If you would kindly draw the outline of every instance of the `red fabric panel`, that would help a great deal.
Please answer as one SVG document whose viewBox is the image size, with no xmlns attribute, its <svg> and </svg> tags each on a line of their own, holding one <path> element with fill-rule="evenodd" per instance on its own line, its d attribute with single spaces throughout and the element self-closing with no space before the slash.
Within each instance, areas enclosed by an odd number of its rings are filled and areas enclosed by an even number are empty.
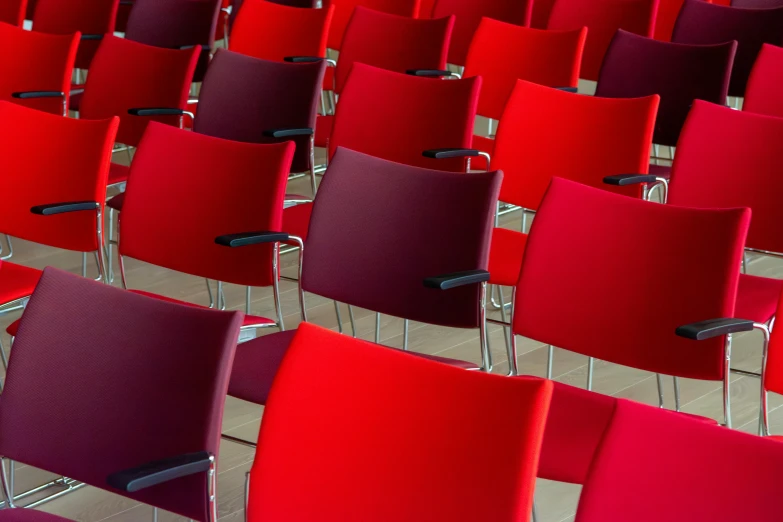
<svg viewBox="0 0 783 522">
<path fill-rule="evenodd" d="M 764 44 L 761 50 L 751 72 L 748 82 L 743 105 L 743 111 L 783 117 L 783 97 L 779 88 L 783 79 L 783 49 L 774 45 Z"/>
<path fill-rule="evenodd" d="M 783 328 L 773 328 L 769 348 L 767 364 L 767 369 L 765 385 L 766 389 L 779 394 L 783 394 Z M 779 313 L 783 308 L 783 294 L 781 294 L 778 307 Z"/>
<path fill-rule="evenodd" d="M 306 240 L 308 234 L 310 219 L 313 207 L 312 203 L 304 203 L 286 208 L 283 212 L 283 231 L 291 235 L 297 236 L 301 239 Z"/>
<path fill-rule="evenodd" d="M 447 520 L 454 522 L 485 520 L 522 522 L 529 519 L 540 447 L 552 390 L 552 383 L 538 379 L 513 379 L 465 370 L 357 340 L 308 324 L 301 325 L 275 380 L 260 432 L 258 449 L 251 473 L 248 521 L 269 520 L 339 522 L 422 520 Z M 503 449 L 503 458 L 467 458 L 490 441 Z"/>
<path fill-rule="evenodd" d="M 659 0 L 655 25 L 654 38 L 660 41 L 670 41 L 675 23 L 683 4 L 684 0 Z"/>
<path fill-rule="evenodd" d="M 131 289 L 130 292 L 160 300 L 185 306 L 190 306 L 208 309 L 208 307 L 176 299 L 158 294 L 155 293 Z M 276 321 L 264 317 L 248 315 L 246 314 L 242 323 L 242 326 L 262 325 L 274 325 Z"/>
<path fill-rule="evenodd" d="M 38 270 L 6 261 L 0 263 L 0 304 L 6 304 L 31 295 L 40 277 L 42 272 Z"/>
<path fill-rule="evenodd" d="M 767 323 L 775 314 L 779 297 L 783 289 L 783 280 L 765 277 L 740 274 L 737 301 L 735 311 L 735 316 L 740 318 L 749 319 L 761 323 Z"/>
<path fill-rule="evenodd" d="M 491 275 L 490 283 L 505 286 L 515 286 L 518 281 L 527 239 L 527 235 L 516 231 L 500 228 L 494 228 L 490 252 L 489 270 Z"/>
<path fill-rule="evenodd" d="M 327 38 L 327 47 L 331 49 L 338 50 L 342 50 L 342 42 L 346 29 L 353 14 L 355 7 L 360 6 L 376 11 L 408 17 L 417 18 L 419 11 L 420 0 L 338 0 L 330 3 L 329 7 L 334 9 L 334 14 Z"/>
<path fill-rule="evenodd" d="M 0 22 L 13 25 L 21 28 L 25 19 L 27 4 L 27 0 L 6 0 L 0 4 Z"/>
</svg>

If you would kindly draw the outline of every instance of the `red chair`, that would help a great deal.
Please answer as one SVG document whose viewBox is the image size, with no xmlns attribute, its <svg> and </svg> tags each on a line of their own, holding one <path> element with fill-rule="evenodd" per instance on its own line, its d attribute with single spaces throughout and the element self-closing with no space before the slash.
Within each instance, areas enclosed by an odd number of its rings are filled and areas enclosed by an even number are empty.
<svg viewBox="0 0 783 522">
<path fill-rule="evenodd" d="M 3 489 L 7 503 L 0 517 L 2 521 L 63 522 L 68 519 L 32 509 L 9 509 L 13 502 L 5 470 L 6 460 L 19 461 L 69 477 L 135 501 L 145 503 L 193 520 L 216 522 L 216 463 L 227 381 L 236 344 L 242 313 L 206 311 L 165 303 L 112 288 L 48 267 L 41 277 L 22 321 L 8 368 L 0 413 L 0 451 L 3 456 Z"/>
<path fill-rule="evenodd" d="M 581 69 L 581 78 L 596 81 L 606 51 L 617 30 L 621 29 L 644 36 L 652 37 L 654 33 L 655 19 L 659 0 L 555 0 L 546 28 L 558 30 L 577 30 L 583 27 L 589 28 Z"/>
<path fill-rule="evenodd" d="M 431 13 L 431 18 L 440 18 L 450 16 L 455 16 L 456 20 L 449 50 L 448 63 L 465 66 L 469 48 L 482 19 L 487 18 L 519 26 L 528 27 L 530 23 L 533 5 L 533 0 L 488 0 L 477 2 L 470 0 L 436 0 Z"/>
<path fill-rule="evenodd" d="M 744 520 L 759 522 L 772 522 L 780 520 L 780 497 L 783 490 L 778 479 L 783 463 L 783 445 L 748 434 L 709 425 L 669 412 L 624 400 L 620 400 L 582 492 L 575 520 L 579 522 L 650 522 L 662 520 L 681 520 L 725 522 Z"/>
<path fill-rule="evenodd" d="M 684 0 L 659 0 L 655 26 L 654 37 L 656 40 L 670 42 L 675 23 L 683 4 Z"/>
<path fill-rule="evenodd" d="M 24 22 L 27 9 L 27 0 L 6 0 L 0 4 L 0 22 L 10 24 L 21 28 Z"/>
<path fill-rule="evenodd" d="M 324 3 L 330 7 L 334 6 L 334 14 L 328 35 L 327 48 L 338 51 L 342 49 L 342 45 L 343 37 L 353 14 L 355 8 L 360 6 L 380 12 L 413 18 L 417 18 L 419 13 L 420 0 L 337 0 L 333 2 L 328 0 Z"/>
<path fill-rule="evenodd" d="M 551 383 L 536 379 L 511 380 L 496 376 L 473 373 L 376 346 L 306 324 L 295 337 L 276 380 L 260 431 L 258 449 L 249 477 L 247 515 L 250 522 L 271 520 L 336 522 L 366 520 L 369 515 L 375 522 L 448 520 L 456 522 L 469 521 L 521 522 L 529 520 L 539 452 L 552 390 Z M 503 450 L 503 459 L 458 458 L 486 447 L 490 439 L 493 447 Z M 428 426 L 423 435 L 420 431 L 422 422 Z M 324 374 L 323 367 L 334 369 Z"/>
<path fill-rule="evenodd" d="M 744 102 L 742 107 L 743 111 L 768 115 L 772 116 L 783 117 L 783 96 L 780 95 L 778 87 L 783 79 L 781 72 L 783 65 L 783 49 L 774 45 L 764 44 L 754 65 L 748 80 Z"/>
<path fill-rule="evenodd" d="M 80 36 L 78 32 L 68 35 L 53 35 L 25 30 L 0 22 L 0 43 L 6 51 L 0 63 L 4 73 L 0 76 L 0 100 L 10 101 L 46 112 L 66 116 L 70 92 L 70 82 Z"/>
</svg>

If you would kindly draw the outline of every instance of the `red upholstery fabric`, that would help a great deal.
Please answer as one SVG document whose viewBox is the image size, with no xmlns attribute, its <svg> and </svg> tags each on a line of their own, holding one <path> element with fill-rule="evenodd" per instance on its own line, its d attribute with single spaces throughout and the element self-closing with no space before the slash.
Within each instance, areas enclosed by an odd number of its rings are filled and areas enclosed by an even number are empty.
<svg viewBox="0 0 783 522">
<path fill-rule="evenodd" d="M 260 145 L 228 141 L 153 123 L 149 127 L 133 161 L 120 220 L 119 254 L 190 274 L 224 282 L 253 286 L 267 286 L 272 284 L 272 244 L 236 248 L 215 245 L 215 238 L 222 235 L 258 231 L 280 231 L 282 224 L 282 209 L 286 183 L 294 150 L 294 143 Z"/>
<path fill-rule="evenodd" d="M 0 4 L 0 22 L 13 25 L 21 28 L 23 24 L 25 17 L 27 2 L 29 0 L 6 0 Z"/>
<path fill-rule="evenodd" d="M 76 32 L 89 35 L 113 34 L 120 0 L 70 0 L 66 2 L 59 0 L 37 0 L 34 13 L 31 18 L 34 31 L 55 34 L 72 34 Z M 100 42 L 87 40 L 79 43 L 75 63 L 75 68 L 88 69 L 99 46 Z"/>
<path fill-rule="evenodd" d="M 768 351 L 768 357 L 766 367 L 766 373 L 764 385 L 767 390 L 783 395 L 783 329 L 779 328 L 773 328 Z M 783 291 L 779 299 L 778 310 L 783 310 Z M 782 436 L 780 440 L 783 440 Z"/>
<path fill-rule="evenodd" d="M 651 174 L 668 179 L 671 177 L 671 172 L 672 166 L 649 164 L 649 174 Z"/>
<path fill-rule="evenodd" d="M 28 305 L 12 350 L 0 411 L 0 452 L 7 457 L 108 490 L 105 478 L 112 473 L 166 457 L 205 450 L 217 456 L 224 401 L 242 314 L 179 306 L 143 297 L 57 270 L 46 269 Z M 207 479 L 204 472 L 126 496 L 196 520 L 207 520 Z"/>
<path fill-rule="evenodd" d="M 527 239 L 527 234 L 503 228 L 494 228 L 490 251 L 489 269 L 491 276 L 490 283 L 503 286 L 515 286 L 518 280 Z"/>
<path fill-rule="evenodd" d="M 401 73 L 414 69 L 429 69 L 442 70 L 446 68 L 446 60 L 455 17 L 446 15 L 442 18 L 422 20 L 375 11 L 359 5 L 355 9 L 345 32 L 335 73 L 335 91 L 340 95 L 354 63 L 358 62 L 380 68 Z"/>
<path fill-rule="evenodd" d="M 354 11 L 355 7 L 360 6 L 377 11 L 413 18 L 418 16 L 420 0 L 340 0 L 338 1 L 330 2 L 329 8 L 334 7 L 334 13 L 331 25 L 329 30 L 326 44 L 328 48 L 341 51 L 343 38 Z"/>
<path fill-rule="evenodd" d="M 130 167 L 123 165 L 115 163 L 111 163 L 109 172 L 108 181 L 108 185 L 111 185 L 126 182 L 128 178 L 130 170 Z"/>
<path fill-rule="evenodd" d="M 334 117 L 330 115 L 318 115 L 316 118 L 315 134 L 314 141 L 315 146 L 325 148 L 327 147 L 330 139 L 333 125 Z"/>
<path fill-rule="evenodd" d="M 576 522 L 648 522 L 673 519 L 680 520 L 727 522 L 742 520 L 758 522 L 780 521 L 780 499 L 783 487 L 778 479 L 783 461 L 783 445 L 768 439 L 691 420 L 675 413 L 620 399 L 610 427 L 602 443 L 582 493 L 577 511 Z"/>
<path fill-rule="evenodd" d="M 661 41 L 671 41 L 673 29 L 683 4 L 684 0 L 659 0 L 657 14 L 655 24 L 654 39 Z"/>
<path fill-rule="evenodd" d="M 69 99 L 69 109 L 72 111 L 79 111 L 83 94 L 84 84 L 71 84 L 71 91 Z M 74 92 L 75 89 L 78 92 Z"/>
<path fill-rule="evenodd" d="M 750 74 L 743 104 L 743 111 L 783 117 L 783 97 L 778 88 L 782 80 L 781 73 L 783 69 L 783 49 L 774 45 L 764 44 Z"/>
<path fill-rule="evenodd" d="M 175 299 L 173 298 L 150 292 L 132 289 L 130 291 L 136 294 L 186 306 L 191 306 L 208 309 L 208 307 Z M 245 315 L 242 323 L 242 327 L 260 325 L 271 325 L 275 324 L 275 321 L 261 316 Z"/>
<path fill-rule="evenodd" d="M 553 87 L 577 87 L 580 67 L 587 32 L 585 28 L 572 31 L 548 31 L 531 29 L 484 18 L 478 28 L 467 55 L 463 77 L 482 76 L 482 86 L 477 113 L 490 118 L 499 120 L 518 79 Z"/>
<path fill-rule="evenodd" d="M 4 50 L 2 63 L 3 73 L 0 77 L 0 99 L 63 116 L 63 101 L 61 97 L 24 100 L 11 98 L 13 92 L 35 91 L 69 92 L 70 82 L 80 35 L 73 32 L 67 35 L 53 35 L 25 30 L 0 22 L 0 45 Z"/>
<path fill-rule="evenodd" d="M 334 11 L 333 5 L 323 9 L 307 9 L 284 6 L 264 0 L 244 0 L 231 32 L 230 49 L 236 52 L 263 59 L 280 61 L 289 56 L 311 56 L 324 57 L 326 52 L 326 40 Z"/>
<path fill-rule="evenodd" d="M 610 175 L 632 173 L 646 173 L 658 101 L 658 96 L 630 99 L 611 99 L 577 95 L 519 80 L 499 124 L 491 168 L 502 170 L 505 176 L 500 199 L 532 210 L 537 210 L 553 176 L 562 177 L 584 184 L 629 195 L 640 196 L 640 186 L 615 189 L 604 184 L 603 178 Z"/>
<path fill-rule="evenodd" d="M 84 119 L 98 119 L 118 116 L 121 122 L 117 137 L 118 142 L 137 147 L 148 123 L 153 120 L 179 126 L 180 117 L 143 117 L 128 115 L 128 108 L 185 108 L 194 71 L 199 54 L 199 49 L 173 50 L 149 46 L 106 34 L 93 60 L 80 105 L 80 117 Z"/>
<path fill-rule="evenodd" d="M 20 509 L 5 509 L 0 512 L 0 521 L 7 522 L 71 522 L 70 520 L 65 518 L 32 509 L 18 508 Z"/>
<path fill-rule="evenodd" d="M 283 221 L 282 230 L 289 234 L 296 236 L 304 240 L 306 240 L 308 234 L 310 219 L 312 212 L 312 203 L 303 203 L 285 209 L 283 213 Z"/>
<path fill-rule="evenodd" d="M 76 120 L 53 115 L 0 101 L 0 173 L 0 193 L 8 195 L 0 206 L 0 231 L 15 237 L 55 247 L 84 252 L 97 251 L 96 224 L 96 212 L 86 211 L 47 216 L 33 214 L 30 210 L 33 206 L 76 201 L 104 202 L 112 146 L 118 123 L 116 118 L 98 121 Z"/>
<path fill-rule="evenodd" d="M 748 319 L 761 323 L 767 323 L 775 314 L 779 297 L 783 291 L 783 280 L 742 274 L 740 277 L 735 312 L 736 317 Z"/>
<path fill-rule="evenodd" d="M 750 209 L 707 210 L 661 205 L 620 196 L 560 179 L 554 179 L 534 222 L 528 238 L 514 305 L 514 331 L 520 335 L 603 360 L 667 375 L 716 380 L 722 379 L 725 359 L 723 338 L 695 342 L 675 336 L 676 327 L 712 318 L 733 317 L 742 255 L 750 217 Z M 639 277 L 639 274 L 663 274 L 667 277 Z"/>
<path fill-rule="evenodd" d="M 649 37 L 653 36 L 656 14 L 659 0 L 556 0 L 553 5 L 547 28 L 554 29 L 575 30 L 587 26 L 588 32 L 581 69 L 581 77 L 588 80 L 597 80 L 600 68 L 605 52 L 618 29 L 623 29 L 627 31 Z"/>
<path fill-rule="evenodd" d="M 531 19 L 531 28 L 544 29 L 547 28 L 552 9 L 556 0 L 537 0 L 533 2 L 533 7 Z"/>
<path fill-rule="evenodd" d="M 6 304 L 11 302 L 31 295 L 40 277 L 42 272 L 39 270 L 14 263 L 4 261 L 0 263 L 0 304 Z"/>
<path fill-rule="evenodd" d="M 448 520 L 455 522 L 483 520 L 523 522 L 530 516 L 538 458 L 552 390 L 552 383 L 538 379 L 511 379 L 479 372 L 470 372 L 344 336 L 307 324 L 301 325 L 275 381 L 259 435 L 258 451 L 251 470 L 248 521 L 269 520 L 342 522 L 372 519 L 376 522 Z M 504 449 L 502 459 L 465 458 L 489 441 Z"/>
<path fill-rule="evenodd" d="M 466 162 L 461 159 L 436 160 L 422 157 L 424 150 L 452 147 L 470 148 L 481 78 L 474 78 L 462 80 L 434 81 L 430 78 L 415 77 L 356 63 L 347 81 L 337 107 L 329 150 L 330 158 L 338 147 L 345 147 L 377 157 L 410 165 L 433 169 L 464 172 Z"/>
<path fill-rule="evenodd" d="M 468 0 L 437 0 L 434 5 L 432 13 L 433 18 L 449 16 L 455 16 L 456 20 L 448 55 L 448 62 L 457 65 L 465 65 L 470 46 L 476 31 L 483 19 L 490 19 L 518 26 L 529 27 L 534 2 L 530 0 L 486 0 L 479 2 Z"/>
</svg>

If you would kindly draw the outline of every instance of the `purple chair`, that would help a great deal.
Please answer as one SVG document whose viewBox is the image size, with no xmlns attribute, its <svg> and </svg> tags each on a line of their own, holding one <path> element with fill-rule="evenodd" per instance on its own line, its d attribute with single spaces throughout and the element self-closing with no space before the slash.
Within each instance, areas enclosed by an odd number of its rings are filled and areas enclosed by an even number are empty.
<svg viewBox="0 0 783 522">
<path fill-rule="evenodd" d="M 220 312 L 172 304 L 130 293 L 47 267 L 30 301 L 15 340 L 0 404 L 0 456 L 30 464 L 194 520 L 216 521 L 215 469 L 226 390 L 242 316 L 239 312 Z M 0 512 L 0 521 L 62 522 L 67 519 L 30 509 L 5 509 Z M 4 495 L 9 498 L 7 478 L 3 472 Z"/>
<path fill-rule="evenodd" d="M 744 96 L 747 81 L 756 58 L 765 43 L 780 46 L 783 42 L 783 7 L 772 9 L 747 9 L 713 4 L 700 0 L 685 0 L 674 27 L 671 42 L 687 44 L 699 44 L 703 45 L 724 43 L 734 41 L 738 43 L 728 94 L 729 96 L 740 97 Z"/>
<path fill-rule="evenodd" d="M 210 59 L 211 51 L 214 47 L 216 27 L 220 16 L 221 0 L 135 0 L 128 19 L 125 36 L 130 40 L 157 47 L 176 48 L 200 47 L 202 51 L 194 76 L 193 82 L 202 82 Z"/>
<path fill-rule="evenodd" d="M 743 8 L 763 9 L 783 7 L 783 0 L 731 0 L 731 7 Z"/>
<path fill-rule="evenodd" d="M 307 320 L 303 291 L 307 291 L 337 301 L 406 319 L 440 326 L 480 330 L 483 367 L 490 370 L 491 362 L 486 342 L 484 307 L 490 238 L 502 174 L 498 172 L 463 175 L 398 164 L 339 147 L 324 177 L 315 201 L 302 259 L 300 293 L 303 321 Z M 265 404 L 271 381 L 295 332 L 287 331 L 262 337 L 241 345 L 233 370 L 229 394 L 259 404 Z M 237 235 L 236 247 L 265 240 L 263 235 L 249 233 Z M 476 369 L 474 364 L 452 361 L 456 365 Z M 376 342 L 380 342 L 379 325 L 376 321 Z M 226 231 L 235 234 L 243 231 Z"/>
</svg>

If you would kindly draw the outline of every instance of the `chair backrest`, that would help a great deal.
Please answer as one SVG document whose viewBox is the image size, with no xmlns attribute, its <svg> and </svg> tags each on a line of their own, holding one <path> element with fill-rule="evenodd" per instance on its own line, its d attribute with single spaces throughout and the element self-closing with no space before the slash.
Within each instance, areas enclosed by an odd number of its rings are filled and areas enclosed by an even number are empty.
<svg viewBox="0 0 783 522">
<path fill-rule="evenodd" d="M 519 26 L 529 26 L 534 2 L 530 0 L 484 0 L 479 2 L 472 0 L 437 0 L 432 11 L 432 17 L 436 18 L 454 15 L 456 19 L 448 55 L 448 62 L 457 65 L 465 65 L 470 45 L 475 33 L 483 18 L 487 18 Z"/>
<path fill-rule="evenodd" d="M 302 286 L 308 292 L 386 314 L 439 325 L 472 328 L 479 326 L 480 285 L 471 285 L 446 291 L 425 288 L 423 282 L 425 278 L 468 270 L 487 269 L 493 217 L 502 175 L 498 172 L 462 176 L 390 162 L 342 148 L 337 151 L 324 178 L 314 205 L 305 250 Z"/>
<path fill-rule="evenodd" d="M 214 46 L 216 29 L 220 13 L 221 0 L 136 0 L 128 19 L 125 35 L 127 39 L 148 45 L 172 49 L 178 49 L 184 46 L 194 46 L 199 48 L 199 61 L 192 80 L 198 82 L 202 81 L 209 63 L 211 50 Z M 201 50 L 201 46 L 208 47 Z"/>
<path fill-rule="evenodd" d="M 64 35 L 55 35 L 32 31 L 26 31 L 21 28 L 0 22 L 0 46 L 5 49 L 3 59 L 3 72 L 0 76 L 0 99 L 62 116 L 64 112 L 64 101 L 62 97 L 31 99 L 15 99 L 10 95 L 15 92 L 36 91 L 49 91 L 69 93 L 73 68 L 80 37 L 79 33 Z"/>
<path fill-rule="evenodd" d="M 753 218 L 747 240 L 747 247 L 766 251 L 783 253 L 783 238 L 780 233 L 780 224 L 783 220 L 783 209 L 777 196 L 783 191 L 783 169 L 779 161 L 783 138 L 783 119 L 738 111 L 704 102 L 697 101 L 689 115 L 679 144 L 672 171 L 668 202 L 675 205 L 700 208 L 722 208 L 747 207 L 753 210 Z"/>
<path fill-rule="evenodd" d="M 783 485 L 779 479 L 783 458 L 783 443 L 707 423 L 676 413 L 621 399 L 582 492 L 576 516 L 576 522 L 650 522 L 667 519 L 724 522 L 743 520 L 758 522 L 780 521 L 780 498 L 783 493 Z"/>
<path fill-rule="evenodd" d="M 783 395 L 783 329 L 777 330 L 773 328 L 771 334 L 765 371 L 763 386 L 768 391 Z M 777 311 L 783 315 L 783 295 L 781 295 Z"/>
<path fill-rule="evenodd" d="M 96 233 L 96 213 L 86 211 L 47 216 L 36 215 L 31 212 L 32 206 L 81 201 L 104 202 L 112 148 L 118 124 L 117 118 L 98 121 L 68 119 L 0 101 L 0 172 L 0 191 L 8 196 L 0 207 L 0 229 L 3 233 L 50 246 L 91 253 L 99 248 Z"/>
<path fill-rule="evenodd" d="M 366 8 L 357 5 L 346 29 L 335 73 L 335 93 L 341 93 L 354 63 L 358 62 L 384 69 L 402 73 L 412 69 L 427 69 L 444 70 L 455 18 L 451 16 L 435 19 L 418 19 L 385 13 Z"/>
<path fill-rule="evenodd" d="M 548 29 L 572 30 L 588 27 L 588 34 L 581 69 L 581 77 L 587 80 L 597 80 L 603 57 L 618 28 L 643 36 L 652 37 L 654 33 L 655 19 L 659 0 L 555 0 L 547 26 Z"/>
<path fill-rule="evenodd" d="M 120 0 L 72 0 L 65 2 L 61 0 L 38 0 L 32 19 L 34 31 L 56 34 L 71 34 L 78 32 L 84 35 L 99 35 L 112 34 L 115 29 L 115 24 Z M 75 64 L 77 68 L 88 69 L 97 50 L 100 42 L 93 40 L 85 40 L 80 42 Z"/>
<path fill-rule="evenodd" d="M 499 120 L 518 79 L 552 87 L 577 87 L 580 67 L 587 32 L 587 28 L 571 31 L 548 31 L 517 26 L 487 18 L 483 18 L 476 32 L 467 55 L 463 77 L 481 76 L 482 87 L 478 105 L 478 114 Z"/>
<path fill-rule="evenodd" d="M 27 0 L 6 0 L 0 3 L 0 22 L 14 25 L 21 28 L 25 19 L 25 17 L 27 6 Z"/>
<path fill-rule="evenodd" d="M 199 49 L 179 50 L 165 49 L 146 45 L 107 34 L 93 60 L 80 107 L 80 117 L 87 119 L 97 119 L 119 116 L 121 122 L 117 137 L 118 142 L 133 146 L 137 146 L 147 125 L 153 118 L 129 115 L 128 110 L 134 108 L 186 108 L 193 73 L 199 56 Z M 176 116 L 161 116 L 153 119 L 171 125 L 179 125 L 180 118 Z"/>
<path fill-rule="evenodd" d="M 124 33 L 127 27 L 127 23 L 130 13 L 135 2 L 135 0 L 126 0 L 120 3 L 115 24 L 115 30 Z"/>
<path fill-rule="evenodd" d="M 529 520 L 539 453 L 553 384 L 542 379 L 508 379 L 500 376 L 467 371 L 341 335 L 310 324 L 301 325 L 278 372 L 264 416 L 256 456 L 251 470 L 248 521 L 272 520 L 340 522 L 372 519 L 376 522 L 447 520 L 457 522 L 484 520 L 496 522 L 521 522 Z M 457 458 L 486 446 L 489 439 L 503 458 Z"/>
<path fill-rule="evenodd" d="M 135 494 L 122 493 L 109 487 L 105 481 L 110 474 L 165 458 L 206 450 L 217 457 L 224 404 L 242 314 L 186 307 L 136 295 L 48 267 L 44 272 L 22 318 L 10 360 L 0 408 L 0 451 L 6 457 L 66 476 L 199 521 L 208 521 L 207 473 L 188 476 Z"/>
<path fill-rule="evenodd" d="M 356 7 L 360 6 L 377 11 L 414 18 L 418 18 L 419 10 L 420 0 L 336 0 L 323 2 L 330 6 L 334 6 L 334 15 L 330 28 L 327 41 L 327 47 L 331 49 L 338 50 L 342 50 L 342 42 L 345 31 Z"/>
<path fill-rule="evenodd" d="M 783 117 L 783 95 L 780 91 L 779 87 L 783 81 L 783 49 L 774 45 L 764 44 L 752 69 L 748 82 L 742 109 L 747 112 L 766 114 L 772 116 Z"/>
<path fill-rule="evenodd" d="M 578 95 L 518 80 L 500 121 L 490 168 L 503 170 L 505 177 L 500 196 L 501 201 L 515 204 L 531 210 L 537 210 L 553 177 L 562 177 L 588 185 L 637 197 L 641 195 L 641 186 L 615 188 L 604 184 L 603 180 L 606 176 L 631 173 L 647 173 L 649 166 L 649 155 L 658 101 L 658 96 L 628 99 L 613 99 Z"/>
<path fill-rule="evenodd" d="M 654 39 L 661 41 L 671 41 L 672 32 L 678 16 L 683 4 L 684 0 L 659 0 L 654 33 Z"/>
<path fill-rule="evenodd" d="M 726 104 L 732 65 L 737 45 L 734 41 L 713 45 L 694 45 L 663 42 L 619 30 L 615 36 L 606 53 L 598 80 L 595 96 L 618 98 L 640 97 L 656 94 L 660 96 L 660 101 L 653 138 L 654 143 L 670 146 L 676 145 L 683 125 L 694 100 L 699 99 L 722 105 Z"/>
<path fill-rule="evenodd" d="M 286 6 L 264 0 L 244 0 L 231 32 L 230 49 L 236 52 L 263 59 L 281 61 L 288 56 L 308 56 L 325 57 L 328 33 L 332 22 L 334 7 L 319 9 L 309 9 Z"/>
<path fill-rule="evenodd" d="M 783 1 L 779 0 L 731 0 L 731 7 L 764 9 L 771 8 L 783 7 Z"/>
<path fill-rule="evenodd" d="M 422 157 L 425 150 L 453 147 L 467 148 L 471 146 L 476 109 L 481 82 L 480 78 L 440 81 L 387 71 L 356 62 L 353 67 L 337 106 L 332 133 L 329 144 L 329 157 L 333 155 L 338 146 L 360 151 L 377 157 L 411 165 L 440 170 L 465 172 L 465 161 L 461 159 L 433 159 Z"/>
<path fill-rule="evenodd" d="M 749 75 L 763 44 L 767 43 L 780 46 L 783 42 L 783 7 L 774 9 L 744 9 L 713 4 L 699 0 L 685 0 L 672 33 L 672 42 L 695 44 L 717 44 L 733 40 L 739 42 L 734 62 L 728 96 L 744 96 Z"/>
<path fill-rule="evenodd" d="M 324 62 L 295 64 L 263 60 L 220 49 L 215 55 L 206 74 L 199 96 L 199 106 L 194 125 L 195 132 L 225 139 L 251 143 L 266 143 L 280 141 L 262 136 L 265 130 L 300 128 L 315 128 L 316 113 L 326 64 Z M 296 151 L 292 167 L 296 173 L 310 169 L 310 136 L 294 137 Z"/>
<path fill-rule="evenodd" d="M 267 286 L 272 284 L 272 245 L 258 245 L 234 249 L 216 245 L 215 238 L 223 235 L 257 231 L 279 231 L 282 227 L 282 211 L 286 183 L 294 151 L 293 142 L 274 144 L 250 144 L 224 140 L 153 123 L 148 128 L 132 164 L 120 221 L 120 254 L 185 273 L 216 280 L 250 286 Z"/>
<path fill-rule="evenodd" d="M 721 337 L 697 343 L 674 335 L 679 326 L 719 317 L 733 317 L 741 261 L 751 213 L 749 209 L 707 210 L 662 205 L 621 196 L 561 179 L 554 179 L 535 219 L 527 242 L 514 305 L 513 329 L 516 334 L 606 361 L 663 374 L 710 380 L 721 380 L 724 374 L 725 340 Z"/>
</svg>

